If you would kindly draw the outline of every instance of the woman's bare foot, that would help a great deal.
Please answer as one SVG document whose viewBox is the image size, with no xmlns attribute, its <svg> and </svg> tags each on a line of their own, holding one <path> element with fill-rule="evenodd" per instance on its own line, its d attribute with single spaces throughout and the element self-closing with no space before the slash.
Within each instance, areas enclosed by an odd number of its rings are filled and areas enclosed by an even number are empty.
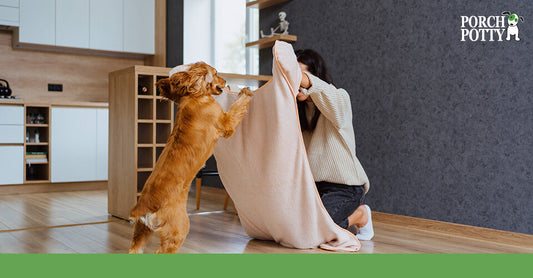
<svg viewBox="0 0 533 278">
<path fill-rule="evenodd" d="M 354 212 L 353 214 L 348 217 L 349 225 L 350 226 L 354 225 L 359 228 L 363 227 L 368 223 L 369 219 L 368 211 L 364 205 L 360 205 Z"/>
</svg>

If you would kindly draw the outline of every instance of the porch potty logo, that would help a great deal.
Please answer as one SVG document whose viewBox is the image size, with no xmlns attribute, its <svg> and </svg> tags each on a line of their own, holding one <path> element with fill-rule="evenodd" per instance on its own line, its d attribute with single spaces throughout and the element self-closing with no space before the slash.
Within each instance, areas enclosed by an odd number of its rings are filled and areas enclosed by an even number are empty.
<svg viewBox="0 0 533 278">
<path fill-rule="evenodd" d="M 520 42 L 518 25 L 519 21 L 523 22 L 524 21 L 523 17 L 505 10 L 501 16 L 461 16 L 461 41 L 498 41 L 509 40 L 513 39 Z M 507 20 L 507 27 L 504 25 Z"/>
</svg>

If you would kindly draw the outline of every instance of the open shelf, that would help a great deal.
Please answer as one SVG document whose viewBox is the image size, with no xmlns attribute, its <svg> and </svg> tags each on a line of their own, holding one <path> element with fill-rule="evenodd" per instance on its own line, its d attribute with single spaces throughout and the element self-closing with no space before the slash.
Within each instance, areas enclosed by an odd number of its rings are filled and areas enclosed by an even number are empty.
<svg viewBox="0 0 533 278">
<path fill-rule="evenodd" d="M 258 1 L 253 1 L 246 3 L 246 7 L 249 8 L 257 8 L 262 9 L 275 5 L 285 2 L 289 1 L 291 0 L 256 0 Z"/>
<path fill-rule="evenodd" d="M 34 127 L 26 125 L 26 143 L 29 144 L 36 144 L 45 143 L 49 142 L 49 128 L 47 127 Z"/>
<path fill-rule="evenodd" d="M 32 181 L 35 182 L 42 181 L 40 182 L 45 182 L 49 181 L 49 167 L 48 163 L 33 163 L 31 164 L 27 164 L 26 167 L 26 181 L 28 182 Z"/>
<path fill-rule="evenodd" d="M 279 40 L 287 42 L 296 42 L 297 40 L 297 36 L 293 35 L 286 35 L 282 34 L 280 35 L 276 35 L 271 37 L 263 38 L 259 40 L 252 42 L 246 43 L 246 47 L 257 47 L 261 49 L 273 46 L 276 40 Z"/>
<path fill-rule="evenodd" d="M 26 117 L 25 126 L 25 154 L 24 158 L 25 170 L 25 183 L 37 183 L 50 182 L 50 143 L 50 106 L 44 105 L 25 105 L 25 112 Z"/>
</svg>

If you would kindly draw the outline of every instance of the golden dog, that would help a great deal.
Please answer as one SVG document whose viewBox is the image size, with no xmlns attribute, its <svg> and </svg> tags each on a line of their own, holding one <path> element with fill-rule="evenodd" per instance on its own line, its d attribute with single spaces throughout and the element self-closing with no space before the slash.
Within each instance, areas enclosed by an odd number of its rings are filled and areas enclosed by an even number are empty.
<svg viewBox="0 0 533 278">
<path fill-rule="evenodd" d="M 172 70 L 170 78 L 160 80 L 155 84 L 160 90 L 162 96 L 179 104 L 174 127 L 170 136 L 151 174 L 145 184 L 138 202 L 132 209 L 130 213 L 130 219 L 135 221 L 132 243 L 129 253 L 142 253 L 145 244 L 154 231 L 160 236 L 161 246 L 155 253 L 177 253 L 189 231 L 189 220 L 186 208 L 188 194 L 191 183 L 197 173 L 212 154 L 217 141 L 221 137 L 230 137 L 245 115 L 253 92 L 249 88 L 245 88 L 240 91 L 239 96 L 228 112 L 224 112 L 221 106 L 211 96 L 220 94 L 226 83 L 224 79 L 218 76 L 216 70 L 203 62 L 178 67 Z"/>
</svg>

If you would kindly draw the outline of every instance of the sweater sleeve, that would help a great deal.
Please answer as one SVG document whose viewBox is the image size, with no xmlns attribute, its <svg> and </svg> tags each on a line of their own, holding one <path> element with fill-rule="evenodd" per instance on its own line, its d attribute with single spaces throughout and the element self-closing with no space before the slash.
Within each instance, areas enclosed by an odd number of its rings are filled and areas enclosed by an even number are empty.
<svg viewBox="0 0 533 278">
<path fill-rule="evenodd" d="M 301 92 L 306 95 L 310 96 L 313 101 L 322 114 L 339 130 L 347 121 L 351 122 L 348 116 L 349 114 L 351 117 L 351 104 L 349 94 L 343 89 L 338 89 L 334 86 L 307 72 L 303 72 L 309 76 L 311 87 L 307 89 L 301 87 Z"/>
</svg>

